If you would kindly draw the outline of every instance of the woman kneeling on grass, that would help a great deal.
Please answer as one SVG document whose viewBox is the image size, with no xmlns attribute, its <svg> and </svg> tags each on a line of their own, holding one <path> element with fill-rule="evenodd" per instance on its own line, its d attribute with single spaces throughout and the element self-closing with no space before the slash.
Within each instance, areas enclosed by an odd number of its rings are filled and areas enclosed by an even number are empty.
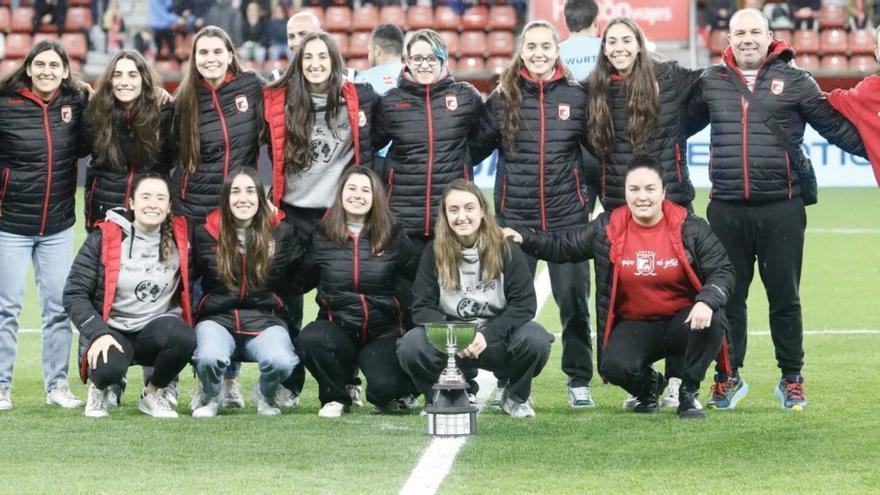
<svg viewBox="0 0 880 495">
<path fill-rule="evenodd" d="M 656 360 L 683 354 L 686 363 L 679 392 L 678 414 L 682 418 L 704 418 L 705 414 L 697 401 L 697 391 L 709 365 L 721 347 L 727 321 L 723 309 L 734 284 L 733 268 L 724 249 L 706 222 L 667 199 L 661 166 L 650 156 L 635 156 L 625 175 L 625 193 L 627 208 L 621 207 L 603 214 L 584 228 L 553 234 L 505 229 L 506 234 L 521 244 L 524 251 L 554 262 L 573 262 L 596 258 L 598 326 L 605 331 L 599 370 L 604 377 L 636 397 L 638 402 L 633 411 L 639 413 L 654 413 L 659 410 L 658 396 L 665 388 L 665 379 L 651 367 Z M 720 362 L 727 363 L 725 347 L 720 354 Z"/>
<path fill-rule="evenodd" d="M 106 417 L 111 406 L 115 405 L 108 387 L 121 382 L 131 364 L 152 365 L 154 370 L 142 394 L 137 408 L 153 417 L 174 418 L 178 416 L 161 391 L 188 363 L 195 347 L 195 337 L 191 324 L 188 266 L 189 262 L 188 228 L 184 217 L 171 217 L 169 183 L 159 174 L 148 172 L 136 180 L 128 202 L 130 211 L 112 210 L 89 236 L 75 259 L 63 295 L 64 308 L 80 332 L 82 380 L 91 379 L 85 413 L 89 417 Z"/>
<path fill-rule="evenodd" d="M 366 398 L 382 413 L 411 409 L 415 401 L 410 394 L 412 385 L 406 373 L 400 368 L 396 354 L 397 342 L 404 330 L 404 316 L 396 288 L 398 275 L 410 281 L 415 274 L 421 252 L 416 249 L 394 219 L 385 200 L 385 192 L 377 175 L 364 167 L 351 167 L 343 174 L 333 203 L 321 222 L 319 230 L 313 237 L 308 272 L 319 280 L 316 300 L 320 308 L 317 319 L 304 328 L 297 339 L 298 350 L 306 367 L 318 382 L 322 407 L 318 414 L 322 417 L 338 417 L 352 405 L 352 399 L 346 387 L 358 366 L 367 378 Z"/>
<path fill-rule="evenodd" d="M 233 171 L 224 181 L 219 208 L 208 215 L 206 223 L 195 229 L 196 274 L 201 275 L 204 294 L 198 304 L 196 332 L 197 346 L 193 358 L 202 387 L 193 411 L 193 418 L 216 417 L 220 405 L 221 377 L 233 359 L 258 362 L 261 378 L 253 392 L 258 414 L 264 416 L 278 416 L 281 412 L 275 401 L 275 394 L 281 381 L 288 378 L 299 361 L 286 327 L 287 310 L 282 298 L 291 271 L 300 262 L 304 252 L 289 223 L 283 222 L 284 213 L 275 212 L 266 198 L 265 190 L 255 170 L 245 167 Z"/>
<path fill-rule="evenodd" d="M 502 411 L 514 417 L 528 417 L 536 415 L 529 403 L 532 379 L 540 373 L 547 361 L 554 338 L 532 319 L 536 310 L 536 299 L 531 274 L 522 253 L 505 241 L 480 189 L 474 184 L 459 179 L 452 182 L 444 191 L 435 230 L 435 238 L 423 254 L 413 287 L 413 320 L 419 324 L 447 321 L 476 321 L 477 331 L 473 343 L 461 353 L 462 367 L 478 367 L 501 373 L 511 379 L 501 402 Z M 419 325 L 402 337 L 398 345 L 398 354 L 401 366 L 410 376 L 429 404 L 432 400 L 432 389 L 448 359 L 428 341 L 425 328 Z"/>
</svg>

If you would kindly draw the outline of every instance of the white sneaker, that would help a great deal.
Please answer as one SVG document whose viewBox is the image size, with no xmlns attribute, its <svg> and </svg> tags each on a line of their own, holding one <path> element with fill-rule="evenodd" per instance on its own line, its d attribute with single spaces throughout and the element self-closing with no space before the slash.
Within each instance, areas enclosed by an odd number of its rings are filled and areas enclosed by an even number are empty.
<svg viewBox="0 0 880 495">
<path fill-rule="evenodd" d="M 275 402 L 277 406 L 283 409 L 290 409 L 298 407 L 299 403 L 299 397 L 290 390 L 283 386 L 279 385 L 275 395 Z"/>
<path fill-rule="evenodd" d="M 49 392 L 47 394 L 46 401 L 47 405 L 57 405 L 65 409 L 71 409 L 81 407 L 85 404 L 70 392 L 68 381 L 66 380 L 58 380 Z"/>
<path fill-rule="evenodd" d="M 497 387 L 487 405 L 494 408 L 499 409 L 501 408 L 502 401 L 507 387 L 501 386 Z"/>
<path fill-rule="evenodd" d="M 192 396 L 189 407 L 191 412 L 193 412 L 197 409 L 202 406 L 203 390 L 200 380 L 197 384 L 197 388 L 192 392 Z"/>
<path fill-rule="evenodd" d="M 100 389 L 93 384 L 90 383 L 84 413 L 85 417 L 98 418 L 107 417 L 111 406 L 108 395 L 109 395 L 109 391 Z"/>
<path fill-rule="evenodd" d="M 138 404 L 138 409 L 148 415 L 155 418 L 177 418 L 178 415 L 161 391 L 154 396 L 144 391 Z"/>
<path fill-rule="evenodd" d="M 678 399 L 681 382 L 681 378 L 672 377 L 669 380 L 666 388 L 663 393 L 663 397 L 660 403 L 660 408 L 678 408 L 679 404 L 679 399 Z"/>
<path fill-rule="evenodd" d="M 340 418 L 345 410 L 345 405 L 341 403 L 335 401 L 331 401 L 323 405 L 323 407 L 319 410 L 318 415 L 319 417 L 328 418 Z"/>
<path fill-rule="evenodd" d="M 595 405 L 591 395 L 591 390 L 589 386 L 582 386 L 580 387 L 568 387 L 569 397 L 569 404 L 572 409 L 578 409 L 593 408 Z"/>
<path fill-rule="evenodd" d="M 227 379 L 223 378 L 222 383 L 220 397 L 221 407 L 225 409 L 231 409 L 235 408 L 240 409 L 245 407 L 245 401 L 239 385 L 236 379 Z"/>
<path fill-rule="evenodd" d="M 626 399 L 622 402 L 622 409 L 626 411 L 631 411 L 639 404 L 639 400 L 635 396 L 628 394 Z"/>
<path fill-rule="evenodd" d="M 407 395 L 397 399 L 396 401 L 400 410 L 403 411 L 411 411 L 415 409 L 417 405 L 417 398 L 411 394 Z"/>
<path fill-rule="evenodd" d="M 253 390 L 252 395 L 255 402 L 258 416 L 277 416 L 281 414 L 281 411 L 275 402 L 274 397 L 267 397 L 263 395 L 259 387 L 258 383 Z"/>
<path fill-rule="evenodd" d="M 0 387 L 0 410 L 9 410 L 13 407 L 12 403 L 11 392 L 12 388 L 8 385 Z"/>
<path fill-rule="evenodd" d="M 535 416 L 535 412 L 529 404 L 529 401 L 522 403 L 517 402 L 509 398 L 505 398 L 501 407 L 502 411 L 514 418 L 520 418 L 533 417 Z"/>
<path fill-rule="evenodd" d="M 172 381 L 169 385 L 161 390 L 161 394 L 174 410 L 178 406 L 179 398 L 178 381 Z"/>
<path fill-rule="evenodd" d="M 352 402 L 352 406 L 358 407 L 362 407 L 363 403 L 360 397 L 361 387 L 358 385 L 351 384 L 346 386 L 348 392 Z"/>
<path fill-rule="evenodd" d="M 219 397 L 215 397 L 210 399 L 205 402 L 203 396 L 201 396 L 200 401 L 194 409 L 192 413 L 192 418 L 211 418 L 217 416 L 220 406 Z"/>
</svg>

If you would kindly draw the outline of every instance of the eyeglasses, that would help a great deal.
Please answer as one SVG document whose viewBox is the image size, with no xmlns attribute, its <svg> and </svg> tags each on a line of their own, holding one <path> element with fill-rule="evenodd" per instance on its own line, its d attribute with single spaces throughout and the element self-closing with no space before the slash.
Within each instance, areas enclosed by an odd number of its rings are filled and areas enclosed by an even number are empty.
<svg viewBox="0 0 880 495">
<path fill-rule="evenodd" d="M 430 55 L 426 56 L 417 55 L 409 57 L 409 61 L 416 67 L 420 66 L 425 62 L 427 62 L 429 66 L 434 66 L 438 65 L 441 61 L 441 59 L 434 55 Z"/>
</svg>

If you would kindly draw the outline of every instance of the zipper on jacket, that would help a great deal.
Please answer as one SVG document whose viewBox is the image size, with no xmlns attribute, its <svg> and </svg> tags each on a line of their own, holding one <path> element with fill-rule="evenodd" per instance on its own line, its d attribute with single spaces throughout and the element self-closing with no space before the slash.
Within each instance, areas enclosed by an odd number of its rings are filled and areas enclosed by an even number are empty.
<svg viewBox="0 0 880 495">
<path fill-rule="evenodd" d="M 674 143 L 675 161 L 675 165 L 677 180 L 680 183 L 683 179 L 682 175 L 681 160 L 682 158 L 679 143 Z"/>
<path fill-rule="evenodd" d="M 326 299 L 322 298 L 321 303 L 324 307 L 327 312 L 328 320 L 332 322 L 333 322 L 333 316 L 332 311 L 327 303 Z"/>
<path fill-rule="evenodd" d="M 426 85 L 426 102 L 428 133 L 428 156 L 426 184 L 427 184 L 426 191 L 424 235 L 429 237 L 430 233 L 431 196 L 434 152 L 433 154 L 434 145 L 433 126 L 433 121 L 430 96 L 430 85 Z"/>
<path fill-rule="evenodd" d="M 183 175 L 183 183 L 181 193 L 181 199 L 186 201 L 188 186 L 189 179 L 190 177 L 190 173 L 188 172 L 184 172 Z"/>
<path fill-rule="evenodd" d="M 353 244 L 353 282 L 354 290 L 357 291 L 359 290 L 359 236 L 352 236 Z"/>
<path fill-rule="evenodd" d="M 710 145 L 709 154 L 708 173 L 711 180 L 713 174 L 713 160 L 714 150 Z M 714 190 L 714 185 L 710 186 L 709 196 L 711 200 L 713 196 Z M 715 182 L 710 180 L 710 183 L 714 184 Z"/>
<path fill-rule="evenodd" d="M 581 206 L 584 206 L 586 203 L 586 201 L 582 194 L 580 187 L 580 177 L 577 168 L 573 169 L 573 173 L 575 180 L 576 193 Z"/>
<path fill-rule="evenodd" d="M 790 158 L 788 153 L 786 150 L 785 154 L 786 170 L 787 175 L 788 195 L 788 199 L 792 199 L 792 178 Z"/>
<path fill-rule="evenodd" d="M 230 159 L 230 143 L 227 126 L 224 115 L 217 96 L 217 91 L 212 88 L 211 91 L 213 104 L 218 114 L 220 120 L 222 133 L 223 133 L 225 147 L 224 166 L 223 178 L 225 179 L 228 174 Z"/>
<path fill-rule="evenodd" d="M 392 300 L 395 306 L 396 313 L 397 311 L 399 331 L 400 335 L 404 335 L 404 329 L 403 312 L 401 308 L 399 300 L 396 296 L 392 296 Z"/>
<path fill-rule="evenodd" d="M 129 172 L 126 183 L 126 187 L 124 199 L 124 204 L 132 193 L 131 189 L 135 178 L 135 173 L 134 164 L 131 164 L 132 167 Z"/>
<path fill-rule="evenodd" d="M 604 158 L 600 159 L 601 177 L 601 197 L 603 201 L 606 197 L 606 163 Z"/>
<path fill-rule="evenodd" d="M 236 333 L 240 333 L 242 332 L 240 315 L 238 308 L 233 310 L 234 322 L 235 331 Z"/>
<path fill-rule="evenodd" d="M 241 255 L 242 269 L 240 287 L 239 302 L 243 301 L 246 295 L 248 287 L 247 262 L 246 255 Z"/>
<path fill-rule="evenodd" d="M 501 200 L 499 206 L 500 211 L 503 212 L 505 211 L 505 204 L 507 193 L 507 177 L 506 173 L 503 177 L 503 181 L 502 194 Z"/>
<path fill-rule="evenodd" d="M 358 294 L 361 302 L 364 314 L 364 318 L 361 327 L 361 342 L 366 343 L 367 341 L 369 321 L 369 312 L 365 297 L 363 294 Z"/>
<path fill-rule="evenodd" d="M 545 187 L 544 183 L 545 179 L 545 120 L 544 97 L 544 86 L 543 81 L 539 81 L 539 98 L 540 120 L 539 153 L 539 193 L 540 203 L 541 225 L 542 230 L 547 230 L 546 210 L 545 201 Z"/>
<path fill-rule="evenodd" d="M 2 181 L 3 179 L 3 185 L 1 190 L 0 188 L 0 217 L 2 217 L 3 205 L 3 201 L 5 200 L 5 196 L 7 191 L 10 173 L 10 168 L 5 168 L 3 172 Z"/>
<path fill-rule="evenodd" d="M 394 184 L 394 170 L 395 169 L 391 168 L 388 177 L 388 189 L 386 195 L 386 200 L 390 205 L 390 202 L 392 195 Z"/>
<path fill-rule="evenodd" d="M 86 217 L 87 226 L 94 226 L 95 222 L 93 215 L 94 194 L 96 189 L 97 183 L 97 176 L 93 176 L 90 185 L 88 189 L 88 193 L 86 198 L 87 206 L 86 210 L 87 212 L 87 219 Z"/>
<path fill-rule="evenodd" d="M 46 134 L 48 151 L 48 165 L 47 182 L 40 228 L 39 235 L 44 235 L 49 208 L 50 197 L 51 193 L 53 168 L 53 147 L 50 124 L 49 125 L 48 105 L 44 104 L 41 104 L 43 112 L 44 129 Z"/>
<path fill-rule="evenodd" d="M 742 111 L 742 142 L 743 164 L 743 171 L 744 195 L 744 199 L 748 201 L 750 194 L 749 178 L 748 167 L 748 118 L 749 102 L 742 96 L 740 95 Z"/>
</svg>

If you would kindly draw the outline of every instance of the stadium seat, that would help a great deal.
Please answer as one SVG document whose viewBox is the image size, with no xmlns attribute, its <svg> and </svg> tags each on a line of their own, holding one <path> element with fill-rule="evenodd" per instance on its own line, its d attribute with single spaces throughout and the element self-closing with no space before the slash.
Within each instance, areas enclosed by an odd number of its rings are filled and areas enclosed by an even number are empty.
<svg viewBox="0 0 880 495">
<path fill-rule="evenodd" d="M 10 32 L 22 32 L 31 33 L 33 29 L 33 22 L 34 12 L 32 8 L 26 7 L 20 7 L 12 11 L 11 10 L 10 21 Z"/>
<path fill-rule="evenodd" d="M 487 45 L 486 34 L 482 31 L 464 31 L 459 37 L 459 52 L 461 56 L 477 56 L 482 57 L 486 51 L 486 43 Z"/>
<path fill-rule="evenodd" d="M 824 55 L 821 60 L 821 69 L 827 71 L 841 72 L 849 69 L 849 62 L 846 55 Z"/>
<path fill-rule="evenodd" d="M 157 60 L 154 64 L 154 68 L 158 73 L 163 74 L 171 74 L 176 73 L 180 71 L 180 65 L 177 61 L 173 60 Z"/>
<path fill-rule="evenodd" d="M 175 55 L 179 60 L 183 60 L 188 59 L 191 53 L 193 39 L 194 35 L 190 33 L 184 36 L 180 34 L 176 36 L 175 47 Z"/>
<path fill-rule="evenodd" d="M 349 57 L 366 57 L 369 52 L 369 43 L 371 36 L 371 32 L 359 31 L 351 34 L 349 42 Z"/>
<path fill-rule="evenodd" d="M 6 35 L 5 56 L 8 59 L 15 59 L 24 58 L 29 51 L 32 45 L 32 35 L 25 33 L 11 33 Z"/>
<path fill-rule="evenodd" d="M 878 68 L 876 60 L 873 55 L 854 55 L 850 61 L 850 70 L 857 70 L 863 73 L 874 73 Z"/>
<path fill-rule="evenodd" d="M 873 54 L 875 41 L 874 36 L 874 31 L 867 29 L 857 29 L 849 33 L 849 41 L 850 53 L 854 55 L 868 55 Z"/>
<path fill-rule="evenodd" d="M 514 39 L 514 34 L 510 31 L 490 31 L 487 37 L 486 43 L 487 51 L 490 56 L 499 55 L 509 56 L 513 53 Z"/>
<path fill-rule="evenodd" d="M 781 29 L 773 31 L 774 38 L 778 40 L 784 41 L 790 45 L 792 45 L 793 41 L 793 34 L 791 30 L 787 29 Z"/>
<path fill-rule="evenodd" d="M 69 6 L 74 7 L 74 6 L 85 7 L 89 7 L 91 3 L 91 0 L 70 0 L 69 2 Z"/>
<path fill-rule="evenodd" d="M 795 62 L 797 66 L 805 70 L 810 71 L 814 71 L 820 68 L 820 62 L 818 57 L 814 54 L 800 54 L 795 57 Z"/>
<path fill-rule="evenodd" d="M 80 61 L 76 59 L 70 59 L 70 73 L 74 75 L 78 75 L 82 73 L 82 65 Z"/>
<path fill-rule="evenodd" d="M 487 70 L 496 74 L 500 74 L 507 66 L 511 61 L 510 57 L 498 56 L 488 58 L 486 65 Z"/>
<path fill-rule="evenodd" d="M 287 64 L 285 60 L 269 60 L 264 63 L 263 69 L 263 73 L 270 73 L 276 70 L 282 73 L 286 70 Z"/>
<path fill-rule="evenodd" d="M 466 30 L 485 30 L 489 20 L 488 7 L 481 5 L 467 8 L 462 17 L 462 27 Z"/>
<path fill-rule="evenodd" d="M 353 69 L 358 72 L 368 70 L 371 66 L 369 60 L 365 58 L 352 58 L 347 61 L 346 66 Z"/>
<path fill-rule="evenodd" d="M 448 30 L 453 30 L 457 31 L 460 27 L 461 19 L 457 12 L 450 7 L 445 5 L 442 5 L 437 7 L 434 13 L 434 29 L 439 31 Z"/>
<path fill-rule="evenodd" d="M 80 60 L 84 60 L 88 49 L 88 43 L 84 34 L 80 33 L 63 33 L 60 40 L 62 45 L 68 53 L 69 57 Z"/>
<path fill-rule="evenodd" d="M 836 5 L 826 4 L 822 6 L 819 15 L 819 24 L 822 29 L 837 28 L 844 28 L 847 22 L 847 14 L 844 7 L 841 5 Z"/>
<path fill-rule="evenodd" d="M 0 77 L 4 77 L 8 74 L 14 71 L 22 62 L 22 60 L 16 59 L 5 58 L 2 60 L 0 60 Z"/>
<path fill-rule="evenodd" d="M 385 23 L 398 25 L 402 28 L 406 22 L 406 15 L 401 5 L 386 5 L 381 8 L 379 16 L 380 23 Z"/>
<path fill-rule="evenodd" d="M 819 34 L 814 30 L 796 30 L 793 39 L 796 53 L 807 54 L 817 54 L 820 50 L 820 45 Z"/>
<path fill-rule="evenodd" d="M 410 6 L 406 12 L 406 21 L 407 29 L 411 31 L 420 29 L 433 28 L 434 24 L 434 18 L 433 11 L 430 7 L 422 6 Z"/>
<path fill-rule="evenodd" d="M 445 44 L 450 57 L 457 57 L 459 54 L 459 35 L 457 31 L 441 31 L 438 33 Z"/>
<path fill-rule="evenodd" d="M 457 61 L 458 59 L 453 57 L 449 57 L 451 58 L 447 61 L 447 69 L 450 74 L 455 75 L 457 71 L 458 62 Z"/>
<path fill-rule="evenodd" d="M 846 54 L 848 51 L 848 38 L 846 32 L 841 29 L 825 29 L 820 34 L 820 45 L 822 54 L 825 55 Z"/>
<path fill-rule="evenodd" d="M 342 57 L 347 59 L 350 44 L 349 40 L 349 36 L 347 33 L 339 32 L 333 32 L 329 33 L 334 39 L 336 43 Z"/>
<path fill-rule="evenodd" d="M 325 11 L 323 28 L 329 32 L 347 32 L 351 29 L 352 21 L 352 12 L 348 7 L 338 6 L 329 6 Z"/>
<path fill-rule="evenodd" d="M 485 62 L 483 57 L 463 57 L 459 59 L 457 66 L 458 73 L 468 73 L 485 72 Z"/>
<path fill-rule="evenodd" d="M 10 12 L 8 8 L 2 7 L 4 8 L 0 8 L 0 32 L 4 32 L 4 33 L 9 31 L 11 27 L 11 17 Z"/>
<path fill-rule="evenodd" d="M 379 23 L 379 13 L 377 7 L 371 4 L 367 4 L 353 11 L 352 29 L 356 31 L 364 31 L 371 32 Z"/>
<path fill-rule="evenodd" d="M 35 45 L 41 41 L 46 40 L 58 40 L 58 35 L 55 33 L 48 33 L 38 32 L 33 35 L 31 42 Z"/>
<path fill-rule="evenodd" d="M 717 29 L 710 32 L 709 43 L 709 49 L 711 54 L 718 54 L 722 53 L 725 47 L 728 46 L 728 41 L 727 37 L 728 33 L 728 30 L 722 29 Z"/>
<path fill-rule="evenodd" d="M 291 16 L 296 13 L 306 11 L 313 13 L 319 20 L 319 24 L 323 26 L 325 22 L 324 19 L 324 10 L 320 7 L 307 6 L 297 9 L 292 9 Z"/>
<path fill-rule="evenodd" d="M 89 8 L 78 7 L 68 9 L 64 28 L 65 32 L 77 32 L 91 28 L 92 24 L 91 12 Z"/>
<path fill-rule="evenodd" d="M 499 30 L 507 30 L 511 31 L 515 29 L 517 21 L 516 13 L 514 7 L 510 5 L 494 5 L 489 11 L 488 25 L 487 26 L 490 31 Z"/>
</svg>

